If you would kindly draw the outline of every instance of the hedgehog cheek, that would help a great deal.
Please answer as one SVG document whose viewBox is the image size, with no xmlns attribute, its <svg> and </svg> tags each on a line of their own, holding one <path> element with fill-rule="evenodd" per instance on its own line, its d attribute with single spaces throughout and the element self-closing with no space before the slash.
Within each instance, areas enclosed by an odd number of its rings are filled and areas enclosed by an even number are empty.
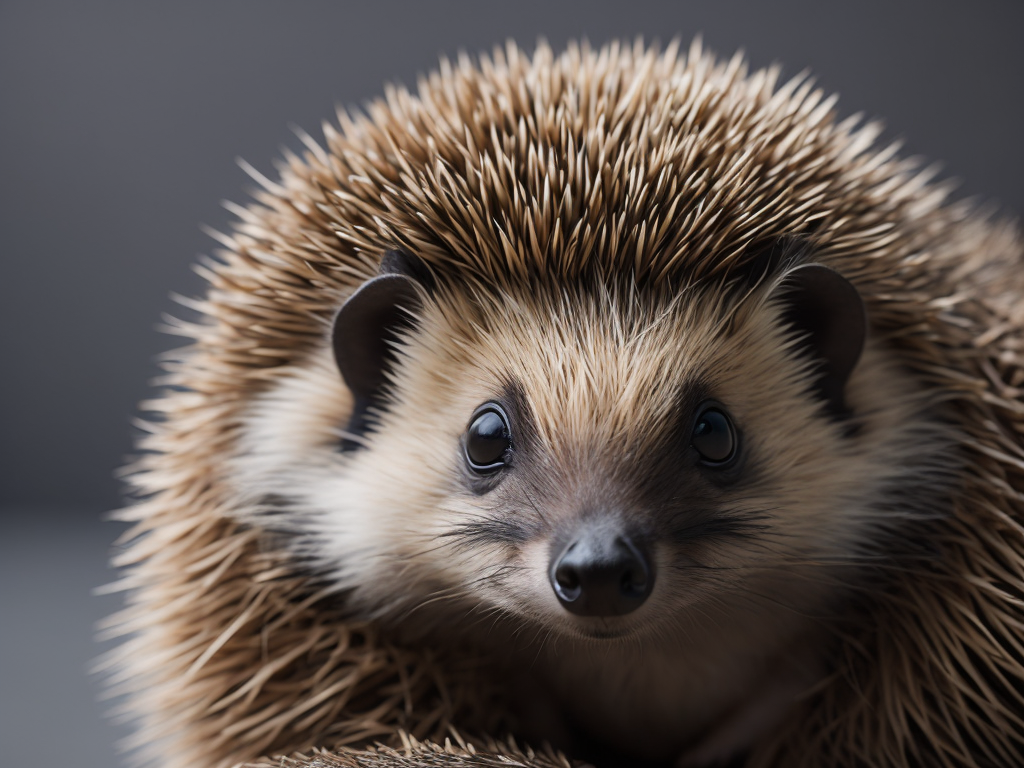
<svg viewBox="0 0 1024 768">
<path fill-rule="evenodd" d="M 867 330 L 867 317 L 863 300 L 855 287 L 835 270 L 819 264 L 806 264 L 792 269 L 777 286 L 775 291 L 783 310 L 783 319 L 790 331 L 800 337 L 800 350 L 817 364 L 814 390 L 824 402 L 829 415 L 836 419 L 845 419 L 850 414 L 844 396 L 845 386 L 863 351 Z"/>
<path fill-rule="evenodd" d="M 346 449 L 356 448 L 360 437 L 370 430 L 369 411 L 371 407 L 380 406 L 384 400 L 389 371 L 395 363 L 395 347 L 402 333 L 413 327 L 415 314 L 422 308 L 421 284 L 410 256 L 401 252 L 388 252 L 383 259 L 379 275 L 364 283 L 342 306 L 334 320 L 331 337 L 335 360 L 341 375 L 353 398 L 353 409 L 345 432 L 349 435 L 342 447 Z"/>
</svg>

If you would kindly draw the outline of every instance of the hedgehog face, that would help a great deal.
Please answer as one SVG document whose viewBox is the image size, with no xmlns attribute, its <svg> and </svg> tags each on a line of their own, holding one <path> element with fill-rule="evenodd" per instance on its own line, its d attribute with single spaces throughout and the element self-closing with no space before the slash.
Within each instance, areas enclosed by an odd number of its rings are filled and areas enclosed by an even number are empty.
<svg viewBox="0 0 1024 768">
<path fill-rule="evenodd" d="M 824 314 L 848 313 L 831 338 L 821 330 L 832 323 L 777 279 L 728 304 L 696 289 L 667 294 L 630 286 L 475 294 L 440 287 L 429 293 L 392 281 L 389 289 L 363 288 L 340 315 L 334 341 L 342 378 L 326 351 L 288 374 L 256 406 L 245 430 L 236 479 L 263 525 L 283 531 L 300 560 L 328 578 L 355 612 L 415 631 L 457 627 L 532 637 L 623 638 L 670 643 L 726 627 L 778 638 L 826 607 L 879 530 L 903 513 L 892 503 L 909 470 L 932 471 L 919 446 L 937 443 L 930 419 L 914 416 L 914 390 L 897 366 L 869 342 L 861 357 L 864 319 L 833 293 Z M 799 313 L 810 314 L 820 338 L 793 332 Z"/>
</svg>

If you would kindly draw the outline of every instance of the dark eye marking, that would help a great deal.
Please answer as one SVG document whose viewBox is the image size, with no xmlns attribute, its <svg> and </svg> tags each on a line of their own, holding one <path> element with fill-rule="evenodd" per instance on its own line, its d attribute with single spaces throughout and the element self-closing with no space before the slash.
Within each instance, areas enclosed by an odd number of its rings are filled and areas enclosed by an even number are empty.
<svg viewBox="0 0 1024 768">
<path fill-rule="evenodd" d="M 736 430 L 728 413 L 723 406 L 714 402 L 706 402 L 698 406 L 690 440 L 691 444 L 701 457 L 701 463 L 705 466 L 718 469 L 730 466 L 735 460 L 738 454 L 739 442 Z"/>
<path fill-rule="evenodd" d="M 503 409 L 495 403 L 490 402 L 482 405 L 475 410 L 472 416 L 463 441 L 465 458 L 468 466 L 475 473 L 481 475 L 493 474 L 505 466 L 512 447 L 512 437 L 508 418 Z"/>
</svg>

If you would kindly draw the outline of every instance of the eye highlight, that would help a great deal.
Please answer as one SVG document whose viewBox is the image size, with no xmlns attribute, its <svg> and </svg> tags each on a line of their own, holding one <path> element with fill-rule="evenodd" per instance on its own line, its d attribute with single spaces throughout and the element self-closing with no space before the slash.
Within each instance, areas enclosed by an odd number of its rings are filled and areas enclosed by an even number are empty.
<svg viewBox="0 0 1024 768">
<path fill-rule="evenodd" d="M 728 414 L 723 407 L 715 403 L 706 403 L 698 408 L 698 414 L 695 420 L 690 443 L 699 454 L 704 465 L 721 469 L 731 463 L 737 454 L 738 440 L 735 428 Z"/>
<path fill-rule="evenodd" d="M 466 461 L 470 469 L 477 474 L 486 475 L 492 474 L 505 466 L 508 454 L 512 447 L 511 433 L 506 413 L 495 403 L 486 403 L 475 410 L 472 416 L 463 442 Z"/>
</svg>

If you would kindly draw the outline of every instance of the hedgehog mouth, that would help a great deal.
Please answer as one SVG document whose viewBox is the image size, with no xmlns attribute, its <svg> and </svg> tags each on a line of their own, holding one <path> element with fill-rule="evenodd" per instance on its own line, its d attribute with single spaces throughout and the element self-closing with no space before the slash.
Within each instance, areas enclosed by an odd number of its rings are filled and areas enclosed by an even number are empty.
<svg viewBox="0 0 1024 768">
<path fill-rule="evenodd" d="M 592 639 L 600 641 L 622 639 L 634 633 L 625 628 L 619 629 L 601 629 L 587 628 L 578 630 L 581 635 L 588 639 Z"/>
<path fill-rule="evenodd" d="M 562 633 L 576 639 L 600 642 L 616 641 L 636 636 L 639 628 L 635 622 L 604 618 L 599 618 L 586 621 L 574 621 L 567 625 L 563 623 L 560 628 Z"/>
</svg>

